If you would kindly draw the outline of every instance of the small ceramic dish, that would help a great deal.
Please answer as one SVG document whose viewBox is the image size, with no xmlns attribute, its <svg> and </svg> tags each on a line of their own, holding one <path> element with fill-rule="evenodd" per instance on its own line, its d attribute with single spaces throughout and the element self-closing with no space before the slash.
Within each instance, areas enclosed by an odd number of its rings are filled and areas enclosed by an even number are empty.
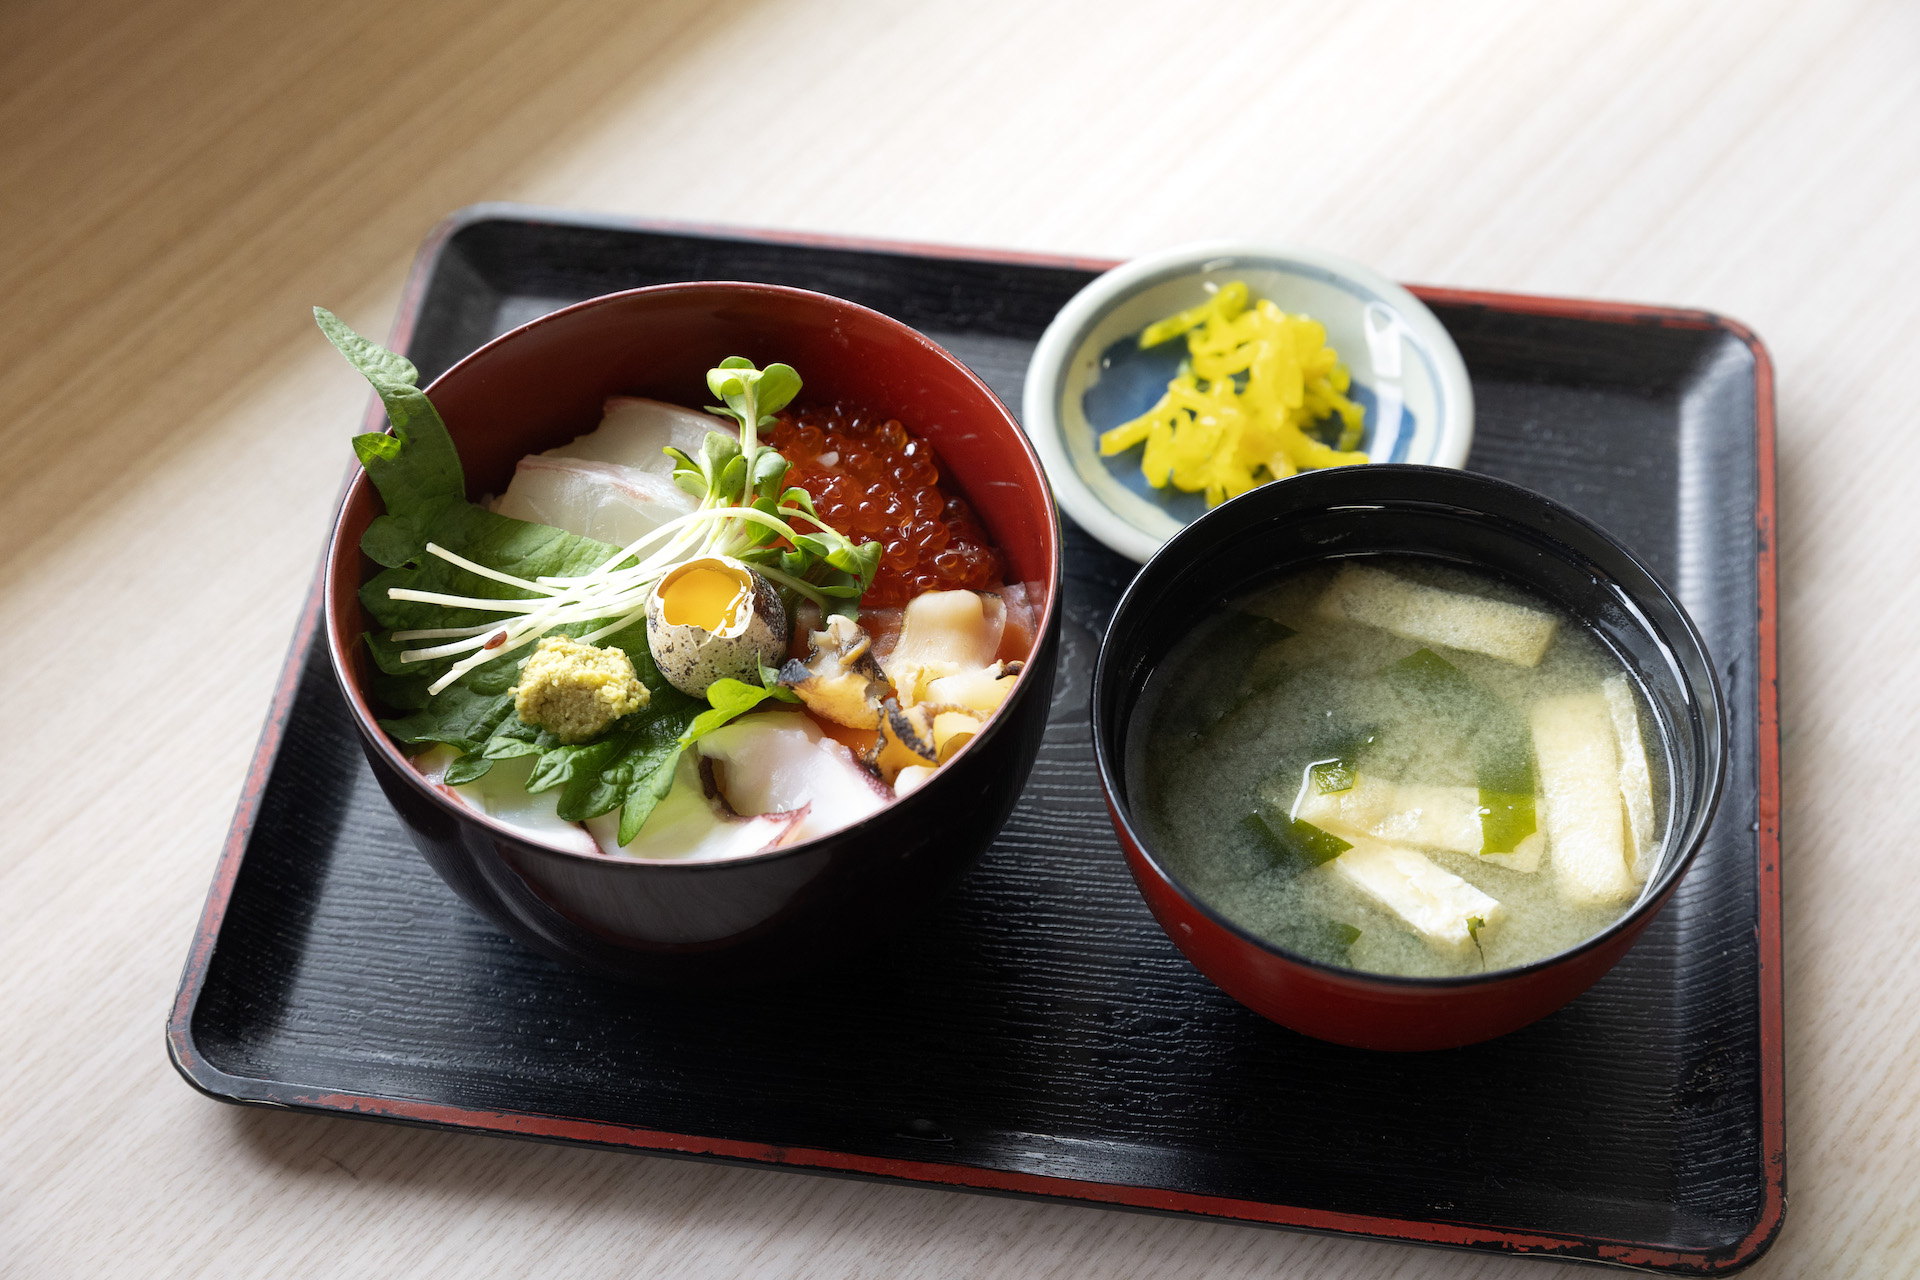
<svg viewBox="0 0 1920 1280">
<path fill-rule="evenodd" d="M 355 476 L 338 515 L 326 567 L 326 627 L 332 666 L 372 772 L 426 860 L 457 893 L 521 942 L 551 957 L 616 977 L 648 983 L 763 983 L 788 978 L 871 944 L 943 894 L 987 847 L 1018 798 L 1045 731 L 1058 652 L 1060 560 L 1058 523 L 1041 467 L 1011 415 L 984 384 L 947 352 L 903 324 L 850 302 L 808 291 L 755 283 L 685 283 L 605 295 L 556 311 L 499 337 L 460 361 L 425 389 L 458 447 L 470 496 L 503 490 L 519 459 L 593 429 L 608 395 L 629 393 L 697 407 L 710 398 L 704 372 L 728 353 L 793 363 L 807 379 L 801 403 L 844 403 L 910 423 L 936 448 L 947 476 L 970 501 L 1006 559 L 1008 581 L 1028 583 L 1039 626 L 1027 666 L 999 712 L 924 785 L 852 825 L 814 839 L 721 861 L 652 861 L 563 851 L 457 801 L 415 769 L 378 723 L 371 695 L 374 672 L 361 636 L 372 628 L 359 591 L 376 567 L 361 549 L 362 535 L 384 506 L 364 471 Z"/>
<path fill-rule="evenodd" d="M 1726 708 L 1710 657 L 1689 616 L 1656 578 L 1615 539 L 1563 506 L 1519 486 L 1467 473 L 1422 466 L 1332 468 L 1252 490 L 1184 529 L 1136 576 L 1114 613 L 1094 672 L 1091 713 L 1096 760 L 1113 822 L 1135 883 L 1164 931 L 1197 968 L 1236 1001 L 1277 1023 L 1327 1041 L 1368 1049 L 1431 1050 L 1476 1043 L 1527 1025 L 1574 999 L 1613 967 L 1666 903 L 1701 847 L 1718 802 L 1726 767 Z M 1525 965 L 1456 977 L 1400 977 L 1321 962 L 1267 941 L 1212 908 L 1170 872 L 1133 809 L 1143 784 L 1130 767 L 1146 717 L 1138 713 L 1149 679 L 1195 622 L 1228 600 L 1293 569 L 1339 558 L 1416 556 L 1475 568 L 1528 589 L 1580 618 L 1635 678 L 1658 726 L 1669 775 L 1668 813 L 1660 860 L 1632 908 L 1576 946 Z"/>
<path fill-rule="evenodd" d="M 1470 381 L 1458 350 L 1434 314 L 1406 289 L 1362 265 L 1310 248 L 1208 241 L 1128 261 L 1094 280 L 1060 311 L 1040 340 L 1028 368 L 1023 401 L 1024 425 L 1045 465 L 1058 501 L 1067 514 L 1116 551 L 1143 563 L 1170 537 L 1207 510 L 1203 494 L 1152 488 L 1141 474 L 1139 447 L 1105 458 L 1098 450 L 1098 434 L 1147 412 L 1161 397 L 1187 351 L 1185 342 L 1173 341 L 1142 351 L 1137 337 L 1149 324 L 1202 302 L 1228 281 L 1244 281 L 1253 296 L 1320 322 L 1353 379 L 1349 394 L 1366 412 L 1361 447 L 1372 461 L 1461 467 L 1471 444 L 1474 411 Z"/>
</svg>

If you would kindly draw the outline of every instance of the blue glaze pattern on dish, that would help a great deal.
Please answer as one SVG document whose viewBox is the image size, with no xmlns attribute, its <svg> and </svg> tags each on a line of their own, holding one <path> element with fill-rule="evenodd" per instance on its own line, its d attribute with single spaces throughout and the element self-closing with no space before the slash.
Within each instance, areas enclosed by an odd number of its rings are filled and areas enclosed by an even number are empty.
<svg viewBox="0 0 1920 1280">
<path fill-rule="evenodd" d="M 1148 412 L 1162 398 L 1188 352 L 1185 342 L 1167 342 L 1146 350 L 1139 347 L 1136 334 L 1109 345 L 1101 354 L 1099 378 L 1082 395 L 1082 411 L 1096 435 Z M 1184 492 L 1176 488 L 1157 489 L 1148 484 L 1140 468 L 1141 445 L 1101 459 L 1109 474 L 1130 492 L 1160 508 L 1176 521 L 1191 522 L 1207 510 L 1204 494 Z M 1355 381 L 1346 394 L 1364 409 L 1361 449 L 1372 454 L 1377 433 L 1382 429 L 1380 402 L 1373 390 Z M 1417 427 L 1415 417 L 1402 403 L 1387 428 L 1393 441 L 1390 457 L 1374 461 L 1405 462 Z"/>
</svg>

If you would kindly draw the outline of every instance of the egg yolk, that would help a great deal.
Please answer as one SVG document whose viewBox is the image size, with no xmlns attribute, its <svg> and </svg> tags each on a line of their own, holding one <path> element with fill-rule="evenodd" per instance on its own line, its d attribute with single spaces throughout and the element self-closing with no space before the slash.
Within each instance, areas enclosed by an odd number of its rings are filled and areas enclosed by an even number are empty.
<svg viewBox="0 0 1920 1280">
<path fill-rule="evenodd" d="M 697 566 L 685 570 L 668 583 L 662 595 L 663 617 L 669 625 L 694 625 L 710 632 L 720 632 L 734 621 L 736 603 L 744 594 L 745 588 L 738 575 L 725 570 Z"/>
</svg>

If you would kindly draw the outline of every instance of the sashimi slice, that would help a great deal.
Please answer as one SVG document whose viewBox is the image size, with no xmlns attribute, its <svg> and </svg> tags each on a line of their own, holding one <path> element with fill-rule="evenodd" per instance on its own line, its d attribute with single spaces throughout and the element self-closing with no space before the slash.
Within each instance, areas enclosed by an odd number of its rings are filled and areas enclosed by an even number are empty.
<svg viewBox="0 0 1920 1280">
<path fill-rule="evenodd" d="M 524 785 L 538 759 L 532 755 L 497 761 L 482 777 L 471 783 L 449 786 L 444 783 L 444 771 L 460 753 L 449 747 L 437 746 L 416 757 L 413 762 L 427 780 L 460 803 L 518 830 L 529 838 L 569 852 L 589 854 L 600 852 L 597 843 L 580 824 L 563 820 L 556 813 L 562 789 L 558 787 L 536 794 L 528 794 Z"/>
<path fill-rule="evenodd" d="M 698 744 L 699 753 L 720 765 L 716 772 L 720 792 L 735 811 L 749 816 L 807 810 L 788 838 L 789 843 L 825 835 L 860 821 L 889 802 L 893 793 L 855 759 L 845 746 L 826 737 L 810 717 L 801 712 L 771 711 L 745 716 L 703 737 Z"/>
<path fill-rule="evenodd" d="M 1037 635 L 1038 622 L 1033 602 L 1039 592 L 1039 584 L 1012 583 L 998 591 L 1005 604 L 1005 624 L 995 658 L 1004 662 L 1024 661 L 1029 657 Z"/>
<path fill-rule="evenodd" d="M 1321 616 L 1373 626 L 1410 640 L 1486 654 L 1522 666 L 1538 665 L 1558 626 L 1552 614 L 1510 603 L 1492 600 L 1414 583 L 1377 569 L 1351 564 L 1342 569 L 1316 606 Z"/>
<path fill-rule="evenodd" d="M 497 513 L 550 526 L 616 546 L 625 546 L 673 519 L 694 512 L 698 503 L 666 477 L 603 461 L 536 455 L 522 458 L 505 493 L 493 505 Z"/>
<path fill-rule="evenodd" d="M 1605 696 L 1597 690 L 1542 700 L 1531 708 L 1530 715 L 1547 833 L 1558 892 L 1563 899 L 1581 906 L 1622 901 L 1634 891 L 1635 883 L 1627 868 L 1619 764 L 1614 727 Z"/>
<path fill-rule="evenodd" d="M 1649 765 L 1640 728 L 1638 710 L 1629 681 L 1624 675 L 1615 675 L 1603 681 L 1602 687 L 1614 727 L 1620 762 L 1620 792 L 1625 807 L 1629 837 L 1629 869 L 1635 880 L 1643 884 L 1648 879 L 1658 855 L 1659 833 L 1656 826 Z"/>
<path fill-rule="evenodd" d="M 737 429 L 732 423 L 676 405 L 644 398 L 616 396 L 605 401 L 602 421 L 597 429 L 549 452 L 545 456 L 611 463 L 658 476 L 670 477 L 674 461 L 663 451 L 669 444 L 698 459 L 709 431 L 737 436 Z"/>
<path fill-rule="evenodd" d="M 924 592 L 907 604 L 899 641 L 881 662 L 902 707 L 910 707 L 923 698 L 925 682 L 988 667 L 995 659 L 1005 625 L 1007 609 L 1001 597 L 960 590 Z"/>
<path fill-rule="evenodd" d="M 677 765 L 673 785 L 649 815 L 635 839 L 623 848 L 617 843 L 620 809 L 585 822 L 600 851 L 610 856 L 649 860 L 709 861 L 750 855 L 786 843 L 796 825 L 805 817 L 807 809 L 749 817 L 728 813 L 706 796 L 696 752 L 683 752 Z"/>
</svg>

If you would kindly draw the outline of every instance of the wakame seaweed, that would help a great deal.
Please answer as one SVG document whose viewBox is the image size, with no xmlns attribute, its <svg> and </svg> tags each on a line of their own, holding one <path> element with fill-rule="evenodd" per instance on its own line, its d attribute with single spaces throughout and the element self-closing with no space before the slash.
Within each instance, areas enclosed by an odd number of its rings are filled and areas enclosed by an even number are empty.
<svg viewBox="0 0 1920 1280">
<path fill-rule="evenodd" d="M 1509 853 L 1536 831 L 1535 780 L 1531 731 L 1523 715 L 1431 650 L 1423 648 L 1387 668 L 1387 675 L 1433 699 L 1448 699 L 1469 710 L 1475 719 L 1474 768 L 1479 794 L 1483 853 Z"/>
</svg>

